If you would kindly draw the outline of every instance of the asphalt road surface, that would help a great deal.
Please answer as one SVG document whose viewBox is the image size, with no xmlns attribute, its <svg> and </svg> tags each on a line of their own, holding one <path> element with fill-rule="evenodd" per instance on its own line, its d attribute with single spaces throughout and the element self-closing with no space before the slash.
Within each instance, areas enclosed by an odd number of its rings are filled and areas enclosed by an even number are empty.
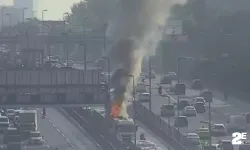
<svg viewBox="0 0 250 150">
<path fill-rule="evenodd" d="M 57 148 L 60 150 L 90 150 L 88 149 L 95 150 L 99 150 L 101 149 L 89 135 L 84 130 L 77 127 L 76 126 L 73 122 L 73 120 L 68 120 L 70 119 L 65 117 L 67 116 L 62 115 L 61 112 L 55 109 L 51 108 L 46 108 L 47 118 L 45 119 L 41 119 L 40 120 L 42 111 L 40 109 L 39 112 L 40 116 L 39 117 L 39 130 L 40 130 L 42 135 L 43 135 L 46 142 L 46 147 L 53 148 L 53 149 Z"/>
<path fill-rule="evenodd" d="M 229 100 L 226 102 L 224 101 L 222 93 L 217 92 L 213 91 L 214 96 L 213 101 L 211 104 L 211 111 L 212 123 L 215 124 L 215 123 L 226 124 L 226 121 L 229 115 L 244 114 L 247 112 L 249 112 L 250 104 L 240 100 L 235 97 L 229 97 Z M 199 122 L 202 121 L 208 121 L 208 108 L 205 114 L 199 114 L 195 117 L 188 117 L 188 123 L 189 123 L 188 127 L 184 128 L 180 128 L 180 130 L 183 134 L 188 133 L 196 133 L 196 130 L 202 126 L 202 125 L 207 126 L 206 124 Z M 159 96 L 158 94 L 157 87 L 158 82 L 159 84 L 159 79 L 155 79 L 152 83 L 153 83 L 152 88 L 152 110 L 155 114 L 160 115 L 160 109 L 161 105 L 169 103 L 166 97 Z M 184 83 L 187 85 L 186 95 L 185 97 L 191 100 L 193 96 L 194 97 L 198 95 L 199 91 L 190 89 L 189 87 L 190 87 L 188 83 Z M 215 144 L 220 140 L 232 140 L 232 137 L 229 133 L 227 136 L 219 137 L 212 137 L 212 143 Z M 177 101 L 177 96 L 173 95 L 169 95 L 173 98 L 171 98 L 171 103 L 176 103 Z M 174 121 L 174 117 L 173 116 L 171 119 L 170 117 L 170 122 L 172 125 Z M 250 139 L 250 130 L 248 130 L 248 139 Z M 144 103 L 143 105 L 147 107 L 149 106 L 148 103 Z M 177 115 L 177 110 L 176 112 L 176 117 Z M 166 117 L 165 119 L 167 121 L 168 121 Z M 235 148 L 237 149 L 236 145 Z M 181 115 L 181 110 L 180 113 Z"/>
</svg>

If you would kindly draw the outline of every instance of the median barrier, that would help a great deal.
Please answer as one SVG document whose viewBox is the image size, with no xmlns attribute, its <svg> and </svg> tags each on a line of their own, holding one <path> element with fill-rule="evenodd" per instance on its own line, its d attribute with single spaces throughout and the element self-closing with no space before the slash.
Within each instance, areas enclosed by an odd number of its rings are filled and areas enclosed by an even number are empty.
<svg viewBox="0 0 250 150">
<path fill-rule="evenodd" d="M 136 119 L 144 124 L 150 129 L 158 136 L 164 140 L 171 145 L 172 148 L 176 150 L 190 150 L 197 149 L 197 147 L 192 146 L 192 148 L 189 147 L 192 145 L 188 139 L 183 134 L 179 132 L 179 130 L 171 125 L 165 121 L 159 116 L 156 115 L 151 111 L 147 108 L 140 104 L 140 103 L 136 101 L 132 104 L 134 104 L 135 112 Z"/>
</svg>

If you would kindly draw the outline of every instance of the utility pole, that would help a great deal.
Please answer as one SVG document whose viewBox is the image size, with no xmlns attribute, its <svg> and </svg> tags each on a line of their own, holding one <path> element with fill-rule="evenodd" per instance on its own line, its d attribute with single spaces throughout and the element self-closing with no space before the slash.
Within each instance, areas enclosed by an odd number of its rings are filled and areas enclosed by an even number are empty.
<svg viewBox="0 0 250 150">
<path fill-rule="evenodd" d="M 1 32 L 3 32 L 4 22 L 4 11 L 5 7 L 2 7 L 1 10 L 1 16 L 2 22 L 1 22 L 2 24 L 1 28 Z"/>
<path fill-rule="evenodd" d="M 83 30 L 84 34 L 84 46 L 83 44 L 84 48 L 84 69 L 87 70 L 87 56 L 86 43 L 87 43 L 86 40 L 86 24 L 85 20 L 86 22 L 86 17 L 84 17 L 83 28 L 84 32 Z"/>
<path fill-rule="evenodd" d="M 178 58 L 177 65 L 177 83 L 179 86 L 180 82 L 180 62 L 181 58 Z M 178 107 L 177 111 L 177 115 L 179 118 L 180 113 L 179 106 L 179 102 L 180 98 L 178 93 L 177 98 L 177 109 Z M 178 129 L 179 131 L 179 128 Z"/>
<path fill-rule="evenodd" d="M 150 98 L 149 105 L 149 109 L 151 112 L 152 104 L 152 99 L 151 101 L 152 96 L 152 92 L 151 85 L 152 87 L 151 83 L 152 85 L 151 81 L 152 69 L 152 63 L 151 65 L 152 61 L 151 63 L 151 57 L 149 57 L 149 92 Z"/>
</svg>

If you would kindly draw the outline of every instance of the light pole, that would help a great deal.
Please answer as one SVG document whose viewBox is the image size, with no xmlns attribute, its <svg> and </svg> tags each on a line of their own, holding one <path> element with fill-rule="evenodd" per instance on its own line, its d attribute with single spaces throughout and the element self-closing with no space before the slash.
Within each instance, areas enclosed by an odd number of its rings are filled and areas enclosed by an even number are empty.
<svg viewBox="0 0 250 150">
<path fill-rule="evenodd" d="M 26 7 L 24 8 L 23 9 L 23 25 L 25 21 L 25 10 L 29 9 Z"/>
<path fill-rule="evenodd" d="M 1 22 L 2 24 L 1 28 L 1 32 L 3 32 L 4 22 L 4 11 L 5 7 L 2 7 L 1 10 L 1 16 L 2 22 Z"/>
<path fill-rule="evenodd" d="M 152 66 L 151 57 L 149 57 L 149 95 L 150 99 L 149 104 L 149 109 L 151 112 L 152 104 L 152 100 L 151 99 L 152 95 L 152 91 L 151 87 L 152 85 L 151 80 L 152 76 L 151 78 L 152 74 Z"/>
<path fill-rule="evenodd" d="M 43 10 L 42 11 L 42 21 L 44 21 L 44 12 L 47 12 L 49 10 L 45 9 Z"/>
<path fill-rule="evenodd" d="M 110 69 L 110 61 L 109 57 L 103 57 L 101 58 L 107 60 L 107 65 L 108 69 L 107 67 L 108 71 L 108 85 L 109 85 L 108 89 L 110 90 L 110 78 L 111 74 Z"/>
<path fill-rule="evenodd" d="M 12 22 L 11 13 L 10 15 L 9 13 L 5 15 L 9 17 L 9 26 L 11 29 L 12 24 L 11 20 Z"/>
<path fill-rule="evenodd" d="M 44 12 L 48 11 L 49 10 L 46 9 L 42 10 L 42 33 L 43 31 L 44 32 L 43 27 L 44 16 Z M 47 109 L 43 108 L 43 117 L 46 117 L 46 110 Z M 43 33 L 43 34 L 44 34 L 44 33 Z"/>
<path fill-rule="evenodd" d="M 134 105 L 135 97 L 135 80 L 134 75 L 129 75 L 131 74 L 127 75 L 127 76 L 132 78 L 133 94 L 133 112 L 134 110 L 133 118 L 135 124 L 135 103 Z M 137 138 L 136 133 L 138 131 L 135 130 L 134 136 L 135 134 L 134 141 L 135 146 L 136 144 L 136 136 Z"/>
</svg>

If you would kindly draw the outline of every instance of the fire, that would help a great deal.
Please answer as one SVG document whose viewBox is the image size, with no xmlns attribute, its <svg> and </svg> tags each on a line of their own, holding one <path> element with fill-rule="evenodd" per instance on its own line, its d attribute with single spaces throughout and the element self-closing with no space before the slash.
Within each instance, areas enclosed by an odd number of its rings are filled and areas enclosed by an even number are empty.
<svg viewBox="0 0 250 150">
<path fill-rule="evenodd" d="M 112 103 L 110 116 L 113 118 L 117 118 L 119 116 L 121 108 L 119 105 L 120 104 L 114 103 L 113 105 Z"/>
</svg>

